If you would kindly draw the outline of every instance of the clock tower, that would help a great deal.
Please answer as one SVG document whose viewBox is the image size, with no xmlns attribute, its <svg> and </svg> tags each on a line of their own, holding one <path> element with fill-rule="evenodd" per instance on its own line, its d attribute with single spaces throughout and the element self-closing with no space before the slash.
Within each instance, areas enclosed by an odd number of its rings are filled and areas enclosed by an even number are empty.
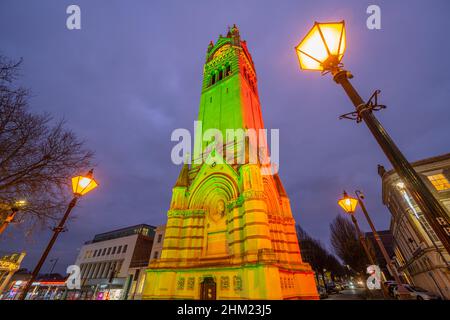
<svg viewBox="0 0 450 320">
<path fill-rule="evenodd" d="M 184 164 L 172 191 L 172 199 L 167 215 L 166 231 L 160 258 L 151 260 L 148 268 L 142 298 L 147 299 L 318 299 L 314 275 L 309 265 L 302 261 L 301 255 L 288 196 L 277 174 L 264 174 L 262 161 L 249 161 L 248 139 L 226 140 L 219 150 L 210 141 L 202 139 L 210 131 L 220 132 L 225 140 L 230 129 L 241 130 L 246 133 L 264 128 L 257 86 L 257 79 L 254 64 L 246 43 L 241 39 L 238 27 L 232 26 L 225 36 L 220 36 L 216 43 L 211 42 L 207 49 L 198 117 L 200 125 L 196 127 L 193 164 Z M 230 150 L 244 144 L 244 162 L 239 162 Z M 257 133 L 258 146 L 266 147 L 265 138 Z"/>
</svg>

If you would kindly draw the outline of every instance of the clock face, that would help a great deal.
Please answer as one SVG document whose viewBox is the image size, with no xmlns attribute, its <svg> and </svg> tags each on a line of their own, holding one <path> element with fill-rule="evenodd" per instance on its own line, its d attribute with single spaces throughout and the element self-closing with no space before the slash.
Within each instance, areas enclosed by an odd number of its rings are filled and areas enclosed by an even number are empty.
<svg viewBox="0 0 450 320">
<path fill-rule="evenodd" d="M 214 59 L 222 55 L 223 55 L 223 53 L 229 49 L 230 45 L 224 45 L 221 47 L 214 53 L 213 58 Z"/>
</svg>

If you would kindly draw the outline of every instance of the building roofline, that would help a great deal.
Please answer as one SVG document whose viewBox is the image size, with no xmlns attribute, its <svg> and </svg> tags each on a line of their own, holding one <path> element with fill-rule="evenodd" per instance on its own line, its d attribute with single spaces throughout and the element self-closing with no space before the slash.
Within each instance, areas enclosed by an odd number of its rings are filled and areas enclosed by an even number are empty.
<svg viewBox="0 0 450 320">
<path fill-rule="evenodd" d="M 450 160 L 450 153 L 445 153 L 447 154 L 444 154 L 427 158 L 419 160 L 412 162 L 411 163 L 412 166 L 415 167 L 428 164 L 437 162 L 441 161 Z M 395 169 L 392 169 L 388 171 L 383 175 L 383 179 L 395 173 Z"/>
<path fill-rule="evenodd" d="M 117 229 L 116 229 L 109 231 L 97 234 L 96 233 L 94 237 L 106 234 L 117 232 L 121 231 L 138 227 L 142 227 L 145 226 L 147 227 L 156 229 L 156 226 L 145 224 L 136 224 L 138 225 L 134 225 Z"/>
<path fill-rule="evenodd" d="M 439 155 L 419 160 L 412 162 L 409 163 L 415 168 L 422 166 L 450 160 L 450 153 L 447 153 Z M 387 197 L 386 193 L 387 189 L 386 185 L 388 184 L 392 177 L 396 175 L 397 174 L 395 170 L 396 169 L 392 169 L 388 171 L 387 171 L 383 174 L 381 178 L 382 182 L 382 201 L 385 206 L 386 204 L 386 197 Z"/>
</svg>

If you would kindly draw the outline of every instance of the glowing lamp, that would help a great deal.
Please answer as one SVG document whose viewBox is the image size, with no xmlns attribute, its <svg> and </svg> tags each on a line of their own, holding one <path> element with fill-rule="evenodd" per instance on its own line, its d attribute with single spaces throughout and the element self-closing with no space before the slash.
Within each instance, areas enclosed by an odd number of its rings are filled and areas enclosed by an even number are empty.
<svg viewBox="0 0 450 320">
<path fill-rule="evenodd" d="M 320 23 L 316 22 L 312 28 L 299 44 L 295 47 L 301 69 L 307 70 L 324 71 L 330 70 L 338 66 L 343 57 L 346 47 L 345 21 L 340 22 Z"/>
<path fill-rule="evenodd" d="M 353 214 L 355 211 L 356 207 L 358 203 L 358 200 L 349 196 L 348 195 L 344 190 L 343 197 L 338 202 L 339 206 L 341 206 L 346 213 Z"/>
<path fill-rule="evenodd" d="M 98 184 L 93 178 L 93 170 L 90 170 L 87 175 L 83 176 L 77 176 L 72 178 L 72 186 L 74 195 L 78 196 L 82 196 L 96 188 Z"/>
<path fill-rule="evenodd" d="M 14 206 L 18 208 L 22 208 L 26 206 L 27 205 L 27 201 L 25 200 L 17 200 L 16 202 L 15 200 Z"/>
<path fill-rule="evenodd" d="M 11 209 L 14 213 L 20 211 L 18 210 L 22 210 L 27 204 L 27 201 L 23 199 L 21 200 L 19 200 L 15 201 L 11 208 Z"/>
</svg>

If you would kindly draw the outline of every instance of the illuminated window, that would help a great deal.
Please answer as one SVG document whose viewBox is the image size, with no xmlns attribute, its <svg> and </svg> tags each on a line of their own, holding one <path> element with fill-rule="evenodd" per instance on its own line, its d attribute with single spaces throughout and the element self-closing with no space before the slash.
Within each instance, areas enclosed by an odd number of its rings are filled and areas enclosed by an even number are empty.
<svg viewBox="0 0 450 320">
<path fill-rule="evenodd" d="M 442 174 L 434 174 L 436 175 L 428 176 L 428 178 L 436 189 L 436 190 L 441 191 L 445 190 L 450 189 L 450 184 L 446 177 Z"/>
</svg>

